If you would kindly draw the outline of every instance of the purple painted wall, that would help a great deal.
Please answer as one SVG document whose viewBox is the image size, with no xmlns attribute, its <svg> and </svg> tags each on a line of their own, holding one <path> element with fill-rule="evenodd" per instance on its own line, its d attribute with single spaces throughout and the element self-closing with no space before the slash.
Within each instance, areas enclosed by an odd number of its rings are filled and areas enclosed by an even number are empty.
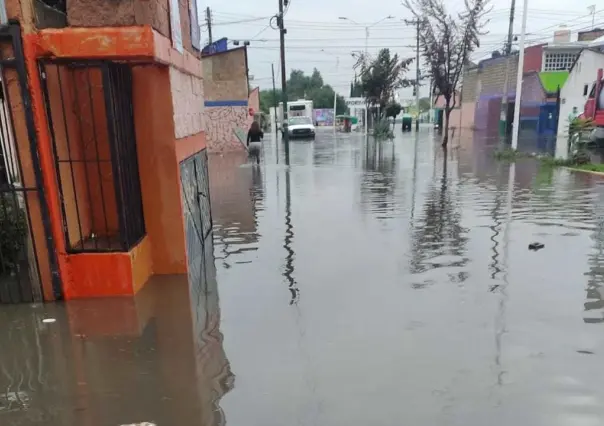
<svg viewBox="0 0 604 426">
<path fill-rule="evenodd" d="M 481 92 L 477 103 L 475 113 L 475 128 L 478 130 L 489 130 L 498 129 L 501 111 L 502 93 L 487 93 Z M 535 72 L 524 75 L 521 104 L 521 119 L 533 119 L 539 117 L 539 107 L 545 100 L 545 95 L 538 74 Z M 516 97 L 515 88 L 508 92 L 508 99 L 513 103 Z"/>
</svg>

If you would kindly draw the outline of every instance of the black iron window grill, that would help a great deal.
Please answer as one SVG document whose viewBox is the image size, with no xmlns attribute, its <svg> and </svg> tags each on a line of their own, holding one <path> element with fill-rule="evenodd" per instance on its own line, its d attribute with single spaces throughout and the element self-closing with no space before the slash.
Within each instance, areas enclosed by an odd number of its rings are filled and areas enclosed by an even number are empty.
<svg viewBox="0 0 604 426">
<path fill-rule="evenodd" d="M 51 129 L 56 166 L 58 172 L 66 239 L 69 252 L 94 252 L 129 251 L 146 235 L 139 173 L 132 101 L 132 71 L 128 65 L 107 61 L 97 62 L 43 62 L 41 66 L 46 102 L 47 115 Z"/>
</svg>

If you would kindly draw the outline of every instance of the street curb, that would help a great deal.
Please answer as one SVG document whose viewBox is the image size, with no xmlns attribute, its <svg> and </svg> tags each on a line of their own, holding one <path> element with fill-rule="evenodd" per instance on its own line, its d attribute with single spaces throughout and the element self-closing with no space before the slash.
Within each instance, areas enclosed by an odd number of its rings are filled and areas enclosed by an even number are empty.
<svg viewBox="0 0 604 426">
<path fill-rule="evenodd" d="M 570 171 L 587 173 L 595 175 L 604 176 L 604 172 L 600 172 L 587 170 L 571 167 L 563 167 L 566 169 Z"/>
</svg>

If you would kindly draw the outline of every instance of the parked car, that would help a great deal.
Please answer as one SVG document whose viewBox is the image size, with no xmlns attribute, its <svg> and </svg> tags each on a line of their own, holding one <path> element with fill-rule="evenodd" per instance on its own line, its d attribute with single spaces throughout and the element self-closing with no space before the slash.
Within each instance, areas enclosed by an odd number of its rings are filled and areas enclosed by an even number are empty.
<svg viewBox="0 0 604 426">
<path fill-rule="evenodd" d="M 303 116 L 296 117 L 291 117 L 288 122 L 288 133 L 290 139 L 298 138 L 303 139 L 315 139 L 315 134 L 316 130 L 311 118 Z"/>
</svg>

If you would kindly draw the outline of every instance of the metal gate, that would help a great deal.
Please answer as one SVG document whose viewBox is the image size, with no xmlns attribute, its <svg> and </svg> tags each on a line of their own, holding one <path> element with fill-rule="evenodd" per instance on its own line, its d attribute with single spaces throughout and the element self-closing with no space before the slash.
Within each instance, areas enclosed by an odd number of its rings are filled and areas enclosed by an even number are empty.
<svg viewBox="0 0 604 426">
<path fill-rule="evenodd" d="M 38 302 L 44 300 L 42 285 L 43 280 L 52 284 L 54 298 L 61 298 L 61 290 L 54 247 L 50 231 L 50 223 L 42 183 L 42 174 L 37 151 L 37 140 L 25 65 L 23 54 L 20 27 L 16 24 L 0 27 L 0 77 L 2 81 L 0 89 L 0 303 Z M 29 142 L 17 141 L 13 120 L 25 125 Z M 13 113 L 20 115 L 13 117 Z"/>
<path fill-rule="evenodd" d="M 210 201 L 207 151 L 203 150 L 181 162 L 180 167 L 182 199 L 184 206 L 185 226 L 188 262 L 189 275 L 192 282 L 198 282 L 205 272 L 201 270 L 204 264 L 204 252 L 207 248 L 206 241 L 212 228 L 212 223 Z"/>
</svg>

